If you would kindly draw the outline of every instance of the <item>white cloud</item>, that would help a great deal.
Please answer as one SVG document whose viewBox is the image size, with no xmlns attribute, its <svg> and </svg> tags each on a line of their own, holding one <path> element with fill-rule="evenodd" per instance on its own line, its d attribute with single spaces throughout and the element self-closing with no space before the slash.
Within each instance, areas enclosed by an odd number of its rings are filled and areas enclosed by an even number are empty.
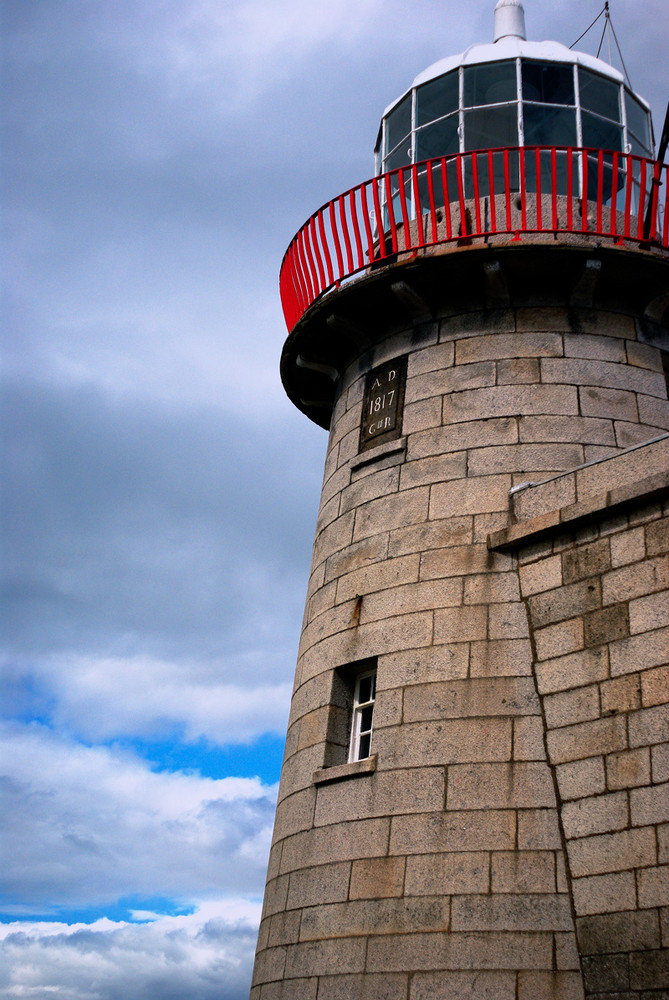
<svg viewBox="0 0 669 1000">
<path fill-rule="evenodd" d="M 106 904 L 128 896 L 158 897 L 189 902 L 228 895 L 261 896 L 274 813 L 275 790 L 256 779 L 233 778 L 211 779 L 188 773 L 156 773 L 132 753 L 73 743 L 38 725 L 20 726 L 16 724 L 0 726 L 0 770 L 5 804 L 2 811 L 6 857 L 3 868 L 6 897 L 18 900 L 27 914 L 47 912 L 52 905 L 81 908 Z"/>
<path fill-rule="evenodd" d="M 252 669 L 245 684 L 240 681 L 240 659 L 236 664 L 169 662 L 141 656 L 98 658 L 70 655 L 39 661 L 32 670 L 53 705 L 54 722 L 87 739 L 102 740 L 133 734 L 145 737 L 177 729 L 190 741 L 203 738 L 220 745 L 250 741 L 267 732 L 284 734 L 291 691 L 290 683 L 260 684 Z"/>
<path fill-rule="evenodd" d="M 37 1000 L 176 1000 L 247 1000 L 260 906 L 241 899 L 211 900 L 189 916 L 159 917 L 150 923 L 133 924 L 102 919 L 90 924 L 27 922 L 0 925 L 0 952 L 4 973 L 0 973 L 0 997 L 4 1000 L 27 997 Z"/>
</svg>

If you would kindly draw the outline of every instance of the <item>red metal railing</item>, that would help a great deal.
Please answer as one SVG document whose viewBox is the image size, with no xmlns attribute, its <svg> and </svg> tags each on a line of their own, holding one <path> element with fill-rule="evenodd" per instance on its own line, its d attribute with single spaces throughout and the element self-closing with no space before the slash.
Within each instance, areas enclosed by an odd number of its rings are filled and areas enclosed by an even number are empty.
<svg viewBox="0 0 669 1000">
<path fill-rule="evenodd" d="M 593 149 L 525 146 L 463 153 L 408 165 L 365 181 L 319 208 L 298 231 L 284 255 L 280 273 L 280 294 L 289 332 L 313 302 L 329 290 L 366 269 L 392 262 L 398 254 L 411 253 L 439 244 L 468 242 L 474 238 L 507 235 L 516 240 L 529 233 L 570 233 L 607 237 L 619 244 L 629 241 L 669 247 L 669 189 L 666 165 L 628 154 Z"/>
</svg>

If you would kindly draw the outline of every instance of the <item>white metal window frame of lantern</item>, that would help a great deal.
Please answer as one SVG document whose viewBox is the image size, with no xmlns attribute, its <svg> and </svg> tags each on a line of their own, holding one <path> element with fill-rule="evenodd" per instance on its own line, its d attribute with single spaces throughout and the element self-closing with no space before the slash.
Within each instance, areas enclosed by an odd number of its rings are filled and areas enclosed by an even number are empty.
<svg viewBox="0 0 669 1000">
<path fill-rule="evenodd" d="M 349 750 L 349 762 L 353 762 L 366 759 L 371 755 L 374 710 L 376 697 L 376 669 L 359 674 L 355 681 L 351 722 L 351 730 Z"/>
<path fill-rule="evenodd" d="M 527 145 L 603 149 L 649 157 L 655 152 L 649 105 L 626 86 L 623 75 L 597 58 L 574 52 L 555 42 L 531 42 L 513 38 L 486 46 L 477 46 L 460 56 L 442 60 L 416 78 L 411 88 L 384 111 L 375 152 L 377 174 L 436 156 L 447 156 L 480 149 L 496 149 Z M 537 86 L 537 78 L 552 76 L 560 82 L 551 95 Z"/>
</svg>

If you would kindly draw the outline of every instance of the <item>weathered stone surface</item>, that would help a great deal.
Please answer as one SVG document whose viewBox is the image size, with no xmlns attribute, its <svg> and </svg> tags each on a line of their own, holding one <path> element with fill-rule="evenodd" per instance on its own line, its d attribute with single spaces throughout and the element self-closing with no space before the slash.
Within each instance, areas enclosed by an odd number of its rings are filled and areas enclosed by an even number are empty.
<svg viewBox="0 0 669 1000">
<path fill-rule="evenodd" d="M 572 882 L 572 891 L 577 914 L 583 916 L 632 910 L 635 906 L 636 894 L 634 876 L 632 872 L 624 871 L 613 874 L 574 878 Z"/>
<path fill-rule="evenodd" d="M 521 894 L 552 893 L 556 891 L 556 860 L 555 853 L 551 851 L 526 851 L 522 852 L 494 852 L 491 861 L 491 893 L 508 893 Z"/>
<path fill-rule="evenodd" d="M 399 857 L 381 857 L 379 858 L 368 858 L 353 862 L 351 872 L 349 899 L 369 899 L 400 896 L 403 892 L 406 859 Z"/>
<path fill-rule="evenodd" d="M 648 787 L 641 787 L 633 789 L 630 793 L 630 818 L 633 826 L 641 826 L 652 825 L 669 822 L 669 782 Z"/>
<path fill-rule="evenodd" d="M 406 723 L 388 736 L 384 750 L 388 767 L 415 767 L 445 764 L 456 764 L 471 761 L 509 761 L 512 755 L 512 719 L 507 718 L 475 718 L 440 720 L 411 723 Z"/>
<path fill-rule="evenodd" d="M 431 490 L 429 514 L 430 518 L 448 517 L 454 513 L 465 514 L 507 510 L 509 505 L 509 490 L 512 484 L 510 476 L 502 474 L 479 477 L 436 484 Z"/>
<path fill-rule="evenodd" d="M 584 955 L 660 948 L 660 931 L 656 913 L 642 911 L 633 913 L 628 912 L 609 914 L 580 918 L 577 922 L 577 929 L 580 947 Z"/>
<path fill-rule="evenodd" d="M 580 970 L 571 971 L 531 972 L 523 970 L 518 975 L 518 987 L 517 1000 L 554 1000 L 558 998 L 562 1000 L 584 1000 L 583 984 Z"/>
<path fill-rule="evenodd" d="M 286 979 L 358 972 L 363 972 L 365 965 L 365 939 L 349 937 L 343 939 L 333 938 L 299 943 L 287 951 L 285 973 Z"/>
<path fill-rule="evenodd" d="M 665 864 L 659 867 L 645 869 L 638 873 L 639 884 L 638 888 L 639 906 L 644 909 L 651 907 L 665 906 L 669 897 L 669 865 Z"/>
<path fill-rule="evenodd" d="M 284 840 L 281 864 L 281 872 L 291 872 L 321 864 L 325 858 L 331 861 L 350 860 L 368 856 L 372 857 L 385 854 L 388 841 L 390 819 L 367 819 L 354 822 L 346 822 L 297 834 Z M 359 838 L 364 838 L 362 845 Z"/>
<path fill-rule="evenodd" d="M 347 939 L 351 936 L 394 934 L 414 931 L 447 930 L 449 925 L 449 900 L 443 895 L 426 898 L 390 898 L 359 900 L 350 900 L 346 903 L 322 904 L 303 910 L 300 926 L 300 941 L 319 941 L 327 938 Z"/>
<path fill-rule="evenodd" d="M 477 850 L 511 850 L 515 847 L 516 824 L 516 813 L 512 810 L 495 810 L 434 812 L 413 816 L 395 817 L 392 822 L 389 853 L 402 855 L 414 853 L 462 852 L 463 846 L 476 845 Z"/>
<path fill-rule="evenodd" d="M 513 760 L 537 761 L 546 759 L 544 741 L 544 732 L 543 721 L 540 716 L 522 716 L 514 718 L 513 729 Z"/>
<path fill-rule="evenodd" d="M 487 972 L 483 971 L 467 972 L 440 971 L 436 972 L 417 973 L 412 976 L 411 985 L 410 1000 L 516 1000 L 516 977 L 514 972 Z"/>
<path fill-rule="evenodd" d="M 387 531 L 421 522 L 426 520 L 429 497 L 429 488 L 424 486 L 376 499 L 372 499 L 356 509 L 355 527 L 353 535 L 353 541 L 375 535 L 382 531 Z"/>
<path fill-rule="evenodd" d="M 666 706 L 669 683 L 669 511 L 658 470 L 667 469 L 669 438 L 644 444 L 656 428 L 669 427 L 669 407 L 658 350 L 637 342 L 633 315 L 546 305 L 486 311 L 473 300 L 465 313 L 440 305 L 439 322 L 397 330 L 344 371 L 333 419 L 261 931 L 253 1000 L 583 1000 L 593 1000 L 662 1000 L 664 968 L 658 957 L 669 945 L 669 717 Z M 408 378 L 401 440 L 358 454 L 360 410 L 366 370 L 407 354 Z M 372 769 L 345 765 L 350 711 L 333 701 L 333 679 L 364 658 L 374 658 L 378 669 Z M 334 744 L 343 761 L 332 781 L 322 781 Z M 572 915 L 577 917 L 581 966 Z"/>
<path fill-rule="evenodd" d="M 488 852 L 452 852 L 436 854 L 421 854 L 407 858 L 405 890 L 406 894 L 423 896 L 448 895 L 455 893 L 479 893 L 488 891 L 490 878 L 489 873 L 490 861 Z"/>
<path fill-rule="evenodd" d="M 650 755 L 647 746 L 633 750 L 610 754 L 606 758 L 607 786 L 613 790 L 619 788 L 632 787 L 650 783 Z"/>
<path fill-rule="evenodd" d="M 602 756 L 597 756 L 564 764 L 555 768 L 556 772 L 560 796 L 563 801 L 596 795 L 604 791 L 606 787 L 606 780 L 604 762 Z"/>
<path fill-rule="evenodd" d="M 482 716 L 530 715 L 539 713 L 539 704 L 532 680 L 528 678 L 500 677 L 498 678 L 465 680 L 412 686 L 406 690 L 404 700 L 404 719 L 406 723 L 432 719 L 458 719 Z"/>
<path fill-rule="evenodd" d="M 320 977 L 318 981 L 319 1000 L 406 1000 L 408 988 L 408 975 L 403 973 L 383 974 L 367 974 L 345 975 L 340 974 L 332 976 Z"/>
<path fill-rule="evenodd" d="M 314 820 L 315 827 L 328 826 L 364 815 L 370 817 L 427 811 L 440 807 L 444 797 L 445 777 L 444 768 L 415 768 L 397 771 L 378 771 L 367 779 L 354 782 L 339 782 L 319 787 Z"/>
<path fill-rule="evenodd" d="M 561 813 L 563 826 L 566 835 L 569 839 L 588 836 L 593 834 L 624 829 L 628 823 L 628 798 L 625 792 L 621 791 L 612 794 L 586 798 L 575 802 L 569 802 L 563 805 Z"/>
<path fill-rule="evenodd" d="M 532 665 L 531 648 L 529 639 L 512 639 L 510 640 L 499 640 L 471 643 L 471 652 L 470 673 L 472 677 L 525 676 L 532 676 Z"/>
<path fill-rule="evenodd" d="M 443 455 L 468 449 L 496 445 L 513 444 L 518 441 L 518 432 L 516 419 L 506 417 L 490 419 L 483 423 L 475 417 L 470 422 L 462 422 L 458 424 L 449 424 L 427 431 L 411 435 L 408 445 L 408 459 L 413 460 L 430 456 Z"/>
<path fill-rule="evenodd" d="M 605 834 L 572 841 L 567 845 L 572 873 L 575 877 L 619 871 L 631 867 L 646 867 L 656 864 L 656 848 L 654 831 L 647 828 L 624 830 L 617 833 Z"/>
<path fill-rule="evenodd" d="M 455 393 L 444 400 L 444 422 L 453 424 L 470 421 L 475 419 L 507 417 L 523 414 L 534 414 L 577 415 L 579 411 L 578 392 L 575 386 L 549 385 L 507 385 L 487 388 L 471 389 Z"/>
<path fill-rule="evenodd" d="M 551 806 L 555 804 L 553 785 L 547 765 L 539 762 L 516 762 L 512 763 L 453 764 L 448 768 L 447 809 L 496 809 Z"/>
<path fill-rule="evenodd" d="M 532 894 L 496 895 L 459 895 L 452 900 L 451 911 L 451 921 L 452 931 L 467 930 L 565 930 L 571 928 L 572 923 L 568 897 L 564 895 L 542 894 Z"/>
<path fill-rule="evenodd" d="M 597 719 L 600 713 L 599 685 L 590 685 L 545 696 L 543 700 L 544 709 L 547 725 L 550 729 L 554 729 L 586 721 Z"/>
<path fill-rule="evenodd" d="M 292 872 L 289 878 L 289 887 L 287 895 L 287 905 L 289 909 L 306 907 L 324 903 L 338 902 L 347 899 L 351 867 L 349 862 L 323 864 Z"/>
<path fill-rule="evenodd" d="M 380 936 L 369 941 L 368 954 L 368 970 L 406 971 L 487 969 L 498 970 L 525 968 L 546 969 L 550 967 L 552 950 L 552 934 L 545 932 L 465 932 L 445 934 L 420 934 Z"/>
</svg>

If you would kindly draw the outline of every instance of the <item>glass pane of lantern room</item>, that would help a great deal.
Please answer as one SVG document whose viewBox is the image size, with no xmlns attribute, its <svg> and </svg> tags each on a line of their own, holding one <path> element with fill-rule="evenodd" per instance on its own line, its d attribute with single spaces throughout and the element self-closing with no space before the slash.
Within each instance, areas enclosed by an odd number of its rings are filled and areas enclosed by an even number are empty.
<svg viewBox="0 0 669 1000">
<path fill-rule="evenodd" d="M 580 101 L 582 107 L 617 122 L 621 121 L 620 116 L 619 96 L 620 87 L 614 82 L 580 67 L 579 68 L 579 79 Z"/>
<path fill-rule="evenodd" d="M 572 146 L 576 145 L 576 110 L 563 108 L 529 104 L 523 103 L 524 139 L 526 145 Z"/>
<path fill-rule="evenodd" d="M 533 146 L 572 147 L 576 145 L 577 138 L 575 109 L 570 109 L 543 105 L 523 103 L 524 141 L 526 146 Z M 550 152 L 542 152 L 540 164 L 542 190 L 549 191 L 555 186 L 556 193 L 566 194 L 568 189 L 567 173 L 568 165 L 566 153 L 558 152 L 555 161 L 555 178 L 552 177 L 552 160 Z M 525 155 L 525 177 L 528 190 L 536 190 L 536 157 L 531 152 Z"/>
<path fill-rule="evenodd" d="M 408 135 L 411 130 L 411 94 L 409 92 L 388 116 L 385 122 L 385 151 L 386 153 L 394 149 L 403 138 Z"/>
<path fill-rule="evenodd" d="M 459 149 L 459 142 L 458 129 L 459 119 L 457 114 L 419 130 L 416 134 L 416 160 L 420 161 L 434 157 L 457 153 Z"/>
<path fill-rule="evenodd" d="M 547 64 L 523 60 L 522 65 L 522 80 L 523 100 L 528 101 L 553 104 L 570 105 L 575 104 L 574 89 L 573 67 L 568 64 L 551 63 Z"/>
<path fill-rule="evenodd" d="M 484 108 L 466 112 L 464 116 L 464 126 L 465 150 L 485 149 L 514 146 L 518 145 L 517 104 L 504 107 Z"/>
<path fill-rule="evenodd" d="M 457 110 L 459 101 L 459 83 L 458 70 L 444 75 L 417 88 L 416 95 L 416 124 L 421 125 L 436 120 Z"/>
<path fill-rule="evenodd" d="M 630 152 L 634 155 L 646 158 L 650 156 L 650 150 L 645 146 L 641 144 L 630 131 L 628 134 L 628 140 L 630 148 Z"/>
<path fill-rule="evenodd" d="M 405 141 L 384 160 L 384 171 L 388 172 L 411 163 L 411 150 L 409 136 Z"/>
<path fill-rule="evenodd" d="M 470 107 L 516 100 L 517 96 L 516 65 L 512 60 L 504 62 L 500 62 L 464 67 L 464 94 L 463 101 L 464 107 Z"/>
<path fill-rule="evenodd" d="M 584 111 L 582 115 L 582 139 L 584 147 L 590 148 L 622 151 L 622 128 L 618 125 L 603 120 Z"/>
<path fill-rule="evenodd" d="M 457 157 L 452 156 L 442 164 L 441 160 L 433 160 L 428 168 L 423 167 L 418 173 L 418 192 L 421 210 L 425 215 L 431 211 L 431 206 L 438 209 L 458 199 L 458 161 Z M 440 212 L 438 221 L 443 222 L 443 213 Z M 428 182 L 428 169 L 430 173 L 431 183 Z M 429 196 L 432 192 L 432 200 Z"/>
<path fill-rule="evenodd" d="M 582 115 L 582 126 L 583 146 L 595 149 L 621 151 L 623 135 L 621 126 L 603 120 L 584 111 Z M 610 202 L 613 178 L 612 169 L 612 156 L 603 156 L 601 165 L 602 175 L 599 179 L 599 158 L 594 155 L 588 155 L 588 170 L 587 193 L 588 200 L 597 200 L 601 180 L 602 195 L 605 205 Z M 622 187 L 624 180 L 624 174 L 620 173 L 618 177 L 618 190 Z"/>
<path fill-rule="evenodd" d="M 465 150 L 514 147 L 518 145 L 517 104 L 507 106 L 486 108 L 465 112 Z M 479 195 L 484 196 L 489 195 L 488 173 L 488 163 L 485 157 L 477 157 Z M 472 168 L 472 161 L 465 157 L 463 164 L 465 191 L 466 197 L 472 197 L 474 192 Z M 498 193 L 503 190 L 504 168 L 502 157 L 497 155 L 494 159 L 494 188 Z M 512 184 L 514 183 L 517 154 L 511 154 Z"/>
<path fill-rule="evenodd" d="M 627 121 L 627 127 L 632 132 L 639 142 L 642 148 L 649 152 L 650 148 L 650 137 L 648 123 L 648 114 L 638 101 L 625 90 L 625 101 Z"/>
</svg>

